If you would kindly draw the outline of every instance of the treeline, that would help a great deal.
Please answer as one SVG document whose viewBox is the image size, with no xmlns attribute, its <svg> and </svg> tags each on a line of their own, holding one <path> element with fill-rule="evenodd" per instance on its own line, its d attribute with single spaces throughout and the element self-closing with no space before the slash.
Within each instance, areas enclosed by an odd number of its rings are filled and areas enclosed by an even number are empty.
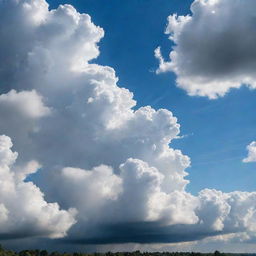
<svg viewBox="0 0 256 256">
<path fill-rule="evenodd" d="M 256 256 L 256 254 L 241 254 L 235 253 L 237 254 L 229 253 L 222 253 L 218 251 L 215 251 L 214 253 L 210 253 L 188 252 L 142 252 L 138 251 L 132 252 L 118 252 L 114 253 L 110 252 L 104 253 L 82 253 L 78 252 L 70 253 L 48 252 L 45 250 L 25 250 L 18 252 L 3 249 L 1 245 L 0 246 L 0 256 Z"/>
</svg>

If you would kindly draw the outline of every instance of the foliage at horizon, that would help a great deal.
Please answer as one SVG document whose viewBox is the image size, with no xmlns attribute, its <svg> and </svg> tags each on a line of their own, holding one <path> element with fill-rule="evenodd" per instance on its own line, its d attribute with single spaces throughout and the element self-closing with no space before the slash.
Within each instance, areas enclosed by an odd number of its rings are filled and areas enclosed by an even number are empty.
<svg viewBox="0 0 256 256">
<path fill-rule="evenodd" d="M 65 253 L 67 252 L 62 253 L 54 251 L 55 252 L 49 252 L 46 250 L 23 250 L 19 252 L 17 252 L 10 250 L 8 250 L 4 249 L 0 244 L 0 256 L 256 256 L 256 254 L 240 253 L 221 253 L 221 252 L 217 250 L 213 253 L 188 252 L 142 252 L 138 251 L 130 252 L 117 252 L 113 253 L 113 252 L 100 253 L 94 252 L 96 253 L 87 253 L 83 252 Z"/>
</svg>

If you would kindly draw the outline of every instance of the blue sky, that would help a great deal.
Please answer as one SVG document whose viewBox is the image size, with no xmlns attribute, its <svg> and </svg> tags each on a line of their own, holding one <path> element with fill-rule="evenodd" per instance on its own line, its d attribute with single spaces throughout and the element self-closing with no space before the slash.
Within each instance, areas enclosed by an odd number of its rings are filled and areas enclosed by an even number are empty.
<svg viewBox="0 0 256 256">
<path fill-rule="evenodd" d="M 236 190 L 251 191 L 255 190 L 255 181 L 256 175 L 254 163 L 246 164 L 242 163 L 242 159 L 247 155 L 246 147 L 256 136 L 255 130 L 256 118 L 252 110 L 256 107 L 256 92 L 247 88 L 235 89 L 223 97 L 213 100 L 203 97 L 191 97 L 184 91 L 175 86 L 175 75 L 171 73 L 156 75 L 155 71 L 158 65 L 153 53 L 156 47 L 160 45 L 164 56 L 167 58 L 172 45 L 164 31 L 167 24 L 167 17 L 171 14 L 185 15 L 190 13 L 190 6 L 193 1 L 183 0 L 162 0 L 158 1 L 152 0 L 147 1 L 137 0 L 122 1 L 118 0 L 109 0 L 106 4 L 103 0 L 61 1 L 49 1 L 50 7 L 55 8 L 60 4 L 70 3 L 80 12 L 88 13 L 92 18 L 95 24 L 104 28 L 105 35 L 100 44 L 100 56 L 93 62 L 114 67 L 119 78 L 119 85 L 132 91 L 137 102 L 137 107 L 149 105 L 157 109 L 165 108 L 173 112 L 181 125 L 181 133 L 185 138 L 172 141 L 172 147 L 179 149 L 191 158 L 192 164 L 188 170 L 190 183 L 187 189 L 195 194 L 203 188 L 215 188 L 227 192 Z"/>
<path fill-rule="evenodd" d="M 255 183 L 256 141 L 256 118 L 254 112 L 256 105 L 256 67 L 255 0 L 73 0 L 9 0 L 0 2 L 0 119 L 5 121 L 0 123 L 0 242 L 9 248 L 18 250 L 45 246 L 48 250 L 77 251 L 86 250 L 95 251 L 140 250 L 149 251 L 212 251 L 217 249 L 235 252 L 255 252 L 256 230 L 256 188 Z"/>
</svg>

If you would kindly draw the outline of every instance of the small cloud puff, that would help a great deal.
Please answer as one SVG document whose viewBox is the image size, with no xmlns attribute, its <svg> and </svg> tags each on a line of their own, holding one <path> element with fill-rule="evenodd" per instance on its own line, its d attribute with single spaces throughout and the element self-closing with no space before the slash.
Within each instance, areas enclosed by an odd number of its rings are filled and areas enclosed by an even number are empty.
<svg viewBox="0 0 256 256">
<path fill-rule="evenodd" d="M 254 141 L 250 143 L 247 147 L 248 152 L 248 156 L 245 158 L 243 160 L 244 163 L 255 162 L 256 162 L 256 142 Z"/>
</svg>

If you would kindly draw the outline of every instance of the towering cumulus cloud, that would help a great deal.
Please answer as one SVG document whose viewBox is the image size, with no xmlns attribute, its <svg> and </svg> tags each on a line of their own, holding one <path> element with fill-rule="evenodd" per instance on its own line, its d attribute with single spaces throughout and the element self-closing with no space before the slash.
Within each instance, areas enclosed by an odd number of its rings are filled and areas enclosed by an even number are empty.
<svg viewBox="0 0 256 256">
<path fill-rule="evenodd" d="M 161 63 L 156 73 L 171 71 L 176 73 L 177 77 L 177 85 L 186 91 L 190 95 L 206 96 L 212 99 L 225 95 L 231 88 L 238 88 L 244 85 L 254 89 L 256 88 L 255 78 L 256 56 L 255 46 L 256 36 L 254 32 L 256 27 L 255 14 L 256 2 L 252 0 L 243 1 L 239 0 L 195 0 L 191 7 L 192 15 L 182 16 L 178 16 L 174 14 L 168 17 L 168 25 L 165 33 L 170 35 L 169 38 L 175 45 L 170 53 L 170 60 L 165 62 L 161 55 L 160 48 L 156 48 L 155 55 Z"/>
<path fill-rule="evenodd" d="M 170 111 L 164 109 L 154 110 L 150 106 L 137 108 L 131 92 L 117 85 L 118 80 L 112 68 L 91 63 L 100 54 L 97 44 L 104 34 L 103 29 L 94 25 L 87 14 L 79 14 L 71 5 L 61 5 L 55 10 L 48 10 L 48 4 L 43 0 L 1 0 L 0 5 L 0 81 L 1 85 L 0 106 L 0 133 L 5 135 L 0 138 L 0 192 L 0 231 L 3 239 L 7 233 L 10 237 L 35 236 L 62 237 L 66 234 L 66 242 L 83 243 L 115 243 L 136 242 L 145 243 L 189 241 L 219 234 L 245 232 L 247 238 L 253 236 L 254 228 L 256 224 L 256 194 L 243 192 L 226 193 L 207 189 L 200 192 L 197 197 L 186 192 L 187 179 L 185 170 L 190 164 L 190 159 L 178 150 L 174 150 L 168 145 L 179 133 L 179 124 Z M 38 169 L 40 169 L 37 179 L 38 188 L 26 180 Z M 10 150 L 11 144 L 10 136 L 14 144 L 14 150 L 19 152 L 19 158 Z M 47 203 L 40 189 L 44 191 L 47 201 L 56 203 Z"/>
</svg>

